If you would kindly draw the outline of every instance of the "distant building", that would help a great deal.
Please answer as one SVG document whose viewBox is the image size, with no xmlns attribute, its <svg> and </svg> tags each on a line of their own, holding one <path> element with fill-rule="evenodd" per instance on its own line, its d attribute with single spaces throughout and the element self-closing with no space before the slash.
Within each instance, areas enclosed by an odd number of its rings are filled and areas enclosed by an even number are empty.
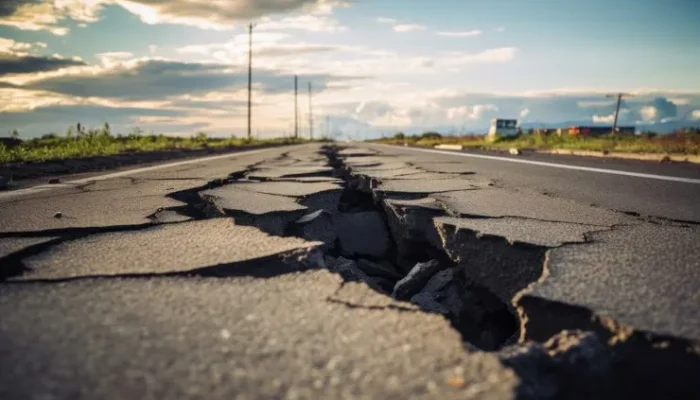
<svg viewBox="0 0 700 400">
<path fill-rule="evenodd" d="M 573 126 L 568 128 L 568 134 L 574 136 L 600 136 L 610 134 L 613 130 L 613 126 Z M 634 135 L 636 131 L 634 126 L 625 126 L 617 128 L 617 133 L 624 135 Z"/>
<path fill-rule="evenodd" d="M 516 136 L 519 132 L 518 125 L 517 127 L 518 121 L 515 119 L 503 119 L 497 118 L 491 120 L 491 123 L 488 135 L 489 139 L 494 139 L 500 136 Z"/>
</svg>

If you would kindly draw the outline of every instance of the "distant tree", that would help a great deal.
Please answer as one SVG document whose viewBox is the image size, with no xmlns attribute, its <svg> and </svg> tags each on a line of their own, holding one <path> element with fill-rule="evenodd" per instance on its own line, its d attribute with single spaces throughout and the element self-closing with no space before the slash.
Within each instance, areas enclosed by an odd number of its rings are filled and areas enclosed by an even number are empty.
<svg viewBox="0 0 700 400">
<path fill-rule="evenodd" d="M 41 139 L 46 140 L 50 139 L 54 139 L 58 137 L 55 133 L 48 133 L 50 134 L 45 134 L 41 136 Z"/>
<path fill-rule="evenodd" d="M 19 132 L 15 129 L 14 129 L 11 134 L 11 137 L 14 139 L 19 139 Z"/>
<path fill-rule="evenodd" d="M 108 134 L 106 135 L 111 135 L 111 133 L 110 126 L 108 122 L 105 122 L 104 127 L 104 133 Z"/>
<path fill-rule="evenodd" d="M 421 135 L 421 138 L 426 139 L 441 139 L 442 137 L 442 135 L 436 132 L 426 132 Z"/>
<path fill-rule="evenodd" d="M 394 135 L 394 139 L 400 140 L 404 140 L 405 138 L 405 134 L 403 132 L 399 132 Z"/>
</svg>

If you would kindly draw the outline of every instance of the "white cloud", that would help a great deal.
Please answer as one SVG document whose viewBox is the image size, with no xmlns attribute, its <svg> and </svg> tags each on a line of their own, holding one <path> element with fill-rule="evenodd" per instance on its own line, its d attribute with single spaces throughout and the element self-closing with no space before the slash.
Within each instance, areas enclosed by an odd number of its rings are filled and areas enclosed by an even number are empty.
<svg viewBox="0 0 700 400">
<path fill-rule="evenodd" d="M 397 25 L 393 27 L 394 31 L 403 33 L 408 32 L 424 30 L 426 29 L 425 26 L 416 24 L 400 24 L 402 25 Z"/>
<path fill-rule="evenodd" d="M 480 120 L 483 116 L 489 112 L 495 112 L 499 110 L 497 106 L 493 104 L 480 104 L 472 106 L 463 106 L 455 107 L 447 109 L 447 118 L 450 120 L 463 119 Z"/>
<path fill-rule="evenodd" d="M 304 30 L 314 32 L 333 32 L 346 31 L 347 27 L 343 26 L 335 19 L 326 15 L 318 15 L 308 14 L 306 15 L 292 16 L 279 19 L 272 19 L 265 16 L 257 26 L 257 30 Z"/>
<path fill-rule="evenodd" d="M 288 22 L 298 27 L 306 21 L 316 28 L 322 25 L 326 31 L 329 25 L 328 17 L 335 7 L 347 6 L 346 1 L 338 0 L 218 0 L 197 1 L 191 0 L 17 0 L 1 9 L 7 15 L 0 15 L 0 25 L 6 25 L 25 30 L 46 30 L 57 35 L 66 35 L 69 29 L 61 24 L 68 19 L 79 22 L 78 26 L 97 21 L 104 5 L 117 4 L 138 17 L 146 24 L 172 23 L 193 26 L 204 29 L 231 30 L 238 24 L 273 14 L 297 11 L 306 19 Z M 307 21 L 309 16 L 315 17 L 317 21 Z"/>
<path fill-rule="evenodd" d="M 507 29 L 504 27 L 497 27 L 496 30 L 498 32 L 503 32 Z"/>
<path fill-rule="evenodd" d="M 256 36 L 253 46 L 253 50 L 256 67 L 289 71 L 297 73 L 301 70 L 308 70 L 307 65 L 312 62 L 311 56 L 340 51 L 357 52 L 362 51 L 348 46 L 320 44 L 292 41 L 287 41 L 291 36 L 285 33 L 275 32 L 261 32 Z M 212 61 L 234 65 L 242 65 L 247 63 L 248 51 L 248 38 L 247 34 L 236 35 L 230 42 L 186 46 L 176 49 L 177 53 L 192 61 Z"/>
<path fill-rule="evenodd" d="M 614 121 L 614 117 L 615 117 L 614 113 L 606 116 L 593 115 L 591 120 L 595 123 L 607 123 L 612 124 Z"/>
<path fill-rule="evenodd" d="M 312 59 L 305 57 L 290 57 L 277 61 L 276 66 L 291 71 L 293 67 L 315 73 L 329 73 L 347 76 L 386 78 L 416 79 L 418 75 L 432 74 L 457 71 L 469 66 L 478 64 L 503 63 L 513 60 L 517 53 L 517 48 L 499 48 L 486 50 L 477 53 L 457 52 L 447 52 L 438 54 L 434 56 L 415 56 L 356 46 L 341 47 L 332 56 L 324 57 L 319 56 Z"/>
<path fill-rule="evenodd" d="M 38 31 L 45 30 L 57 35 L 64 35 L 68 33 L 68 28 L 59 25 L 65 18 L 69 18 L 80 23 L 97 21 L 102 5 L 112 0 L 41 0 L 37 1 L 25 0 L 20 0 L 15 2 L 16 4 L 8 6 L 8 10 L 12 12 L 8 15 L 0 16 L 0 25 L 11 26 L 23 30 Z"/>
<path fill-rule="evenodd" d="M 437 35 L 447 37 L 470 37 L 477 36 L 482 34 L 482 31 L 478 30 L 470 30 L 472 31 L 450 32 L 437 32 Z"/>
<path fill-rule="evenodd" d="M 99 53 L 95 55 L 99 58 L 121 59 L 128 59 L 133 57 L 133 53 L 129 52 L 106 52 L 104 53 Z"/>
<path fill-rule="evenodd" d="M 214 0 L 194 2 L 190 0 L 115 0 L 124 8 L 137 15 L 145 22 L 150 24 L 161 23 L 175 23 L 196 26 L 204 29 L 227 30 L 233 29 L 236 24 L 245 23 L 268 15 L 295 11 L 299 11 L 302 15 L 274 21 L 270 19 L 260 24 L 274 25 L 274 29 L 282 28 L 287 29 L 305 29 L 313 31 L 328 31 L 341 29 L 334 20 L 328 17 L 335 7 L 347 6 L 347 2 L 334 0 L 287 0 L 283 1 L 265 0 L 240 0 L 236 1 L 224 0 Z"/>
<path fill-rule="evenodd" d="M 499 48 L 490 49 L 477 53 L 451 52 L 446 53 L 443 58 L 437 60 L 436 64 L 442 65 L 448 67 L 457 67 L 477 63 L 500 63 L 512 61 L 515 57 L 519 49 L 512 47 L 503 47 Z"/>
<path fill-rule="evenodd" d="M 66 105 L 79 104 L 78 100 L 70 96 L 43 91 L 34 91 L 18 89 L 0 89 L 0 112 L 5 112 L 9 113 L 16 112 L 21 112 L 54 105 Z"/>
<path fill-rule="evenodd" d="M 690 116 L 692 120 L 700 120 L 700 109 L 696 109 L 691 112 Z"/>
<path fill-rule="evenodd" d="M 133 53 L 127 52 L 107 52 L 95 54 L 100 61 L 105 68 L 109 68 L 114 67 L 119 65 L 123 62 L 134 57 Z"/>
<path fill-rule="evenodd" d="M 41 43 L 30 43 L 18 42 L 11 39 L 0 38 L 0 85 L 4 82 L 14 83 L 11 80 L 34 75 L 34 74 L 49 71 L 54 71 L 79 65 L 85 65 L 84 61 L 76 57 L 67 58 L 57 54 L 51 56 L 41 55 L 36 53 L 37 48 L 41 49 Z"/>
<path fill-rule="evenodd" d="M 640 109 L 640 114 L 642 117 L 644 121 L 652 121 L 656 119 L 658 112 L 657 114 L 657 109 L 653 106 L 645 106 Z"/>
<path fill-rule="evenodd" d="M 396 19 L 383 17 L 379 17 L 375 20 L 379 23 L 394 24 L 395 24 L 399 21 Z"/>
<path fill-rule="evenodd" d="M 32 46 L 30 43 L 18 42 L 12 39 L 0 37 L 0 53 L 11 53 L 15 54 L 15 53 L 30 49 Z"/>
<path fill-rule="evenodd" d="M 682 106 L 683 105 L 688 105 L 690 101 L 690 99 L 686 98 L 679 98 L 673 97 L 675 98 L 668 98 L 668 100 L 676 105 Z"/>
<path fill-rule="evenodd" d="M 608 100 L 585 100 L 583 101 L 578 101 L 577 104 L 578 106 L 583 108 L 592 107 L 600 107 L 609 106 L 615 104 L 615 102 Z"/>
</svg>

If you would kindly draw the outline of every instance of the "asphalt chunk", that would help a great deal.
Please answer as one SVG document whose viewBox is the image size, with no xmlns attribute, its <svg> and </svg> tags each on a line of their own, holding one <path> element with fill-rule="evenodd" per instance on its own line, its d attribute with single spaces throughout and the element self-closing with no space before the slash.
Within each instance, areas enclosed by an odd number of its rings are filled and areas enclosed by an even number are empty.
<svg viewBox="0 0 700 400">
<path fill-rule="evenodd" d="M 700 315 L 697 311 L 700 303 L 700 259 L 697 252 L 700 229 L 643 224 L 634 226 L 623 226 L 612 231 L 593 233 L 592 242 L 582 246 L 558 248 L 551 251 L 548 258 L 548 278 L 534 285 L 525 296 L 587 309 L 594 314 L 607 316 L 634 329 L 700 341 Z M 663 259 L 658 259 L 657 254 L 665 254 Z M 669 273 L 669 268 L 675 268 L 673 273 Z M 568 329 L 565 324 L 561 329 Z"/>
<path fill-rule="evenodd" d="M 293 198 L 253 192 L 239 188 L 235 185 L 227 185 L 219 188 L 204 191 L 200 192 L 200 195 L 217 206 L 220 209 L 226 211 L 238 211 L 258 215 L 278 212 L 293 211 L 302 211 L 308 209 L 297 203 Z"/>
<path fill-rule="evenodd" d="M 425 194 L 429 194 L 433 193 L 480 189 L 488 186 L 489 182 L 474 180 L 460 179 L 458 180 L 383 180 L 378 186 L 377 191 L 381 192 L 396 193 Z"/>
<path fill-rule="evenodd" d="M 311 271 L 262 279 L 246 278 L 222 279 L 172 278 L 150 279 L 92 279 L 48 285 L 39 283 L 14 284 L 1 289 L 0 312 L 4 315 L 0 329 L 0 366 L 6 372 L 0 375 L 0 395 L 3 399 L 26 398 L 38 393 L 50 393 L 53 399 L 116 399 L 133 398 L 206 399 L 371 398 L 510 399 L 518 380 L 510 369 L 503 366 L 496 355 L 465 351 L 459 335 L 439 316 L 396 308 L 353 307 L 353 304 L 392 305 L 391 299 L 382 300 L 364 285 L 352 285 L 338 293 L 340 302 L 331 301 L 341 282 L 338 277 L 326 271 Z M 456 389 L 445 382 L 448 377 L 456 375 L 468 378 L 466 387 Z"/>
<path fill-rule="evenodd" d="M 477 219 L 468 218 L 439 217 L 435 219 L 436 226 L 451 225 L 460 230 L 466 230 L 476 232 L 478 236 L 493 236 L 505 238 L 509 243 L 524 243 L 541 246 L 556 247 L 568 243 L 582 243 L 586 241 L 585 234 L 603 229 L 594 225 L 587 225 L 557 222 L 511 218 Z"/>
<path fill-rule="evenodd" d="M 433 197 L 445 204 L 448 209 L 457 214 L 490 217 L 518 217 L 595 225 L 610 226 L 622 223 L 633 223 L 633 219 L 621 213 L 582 204 L 574 201 L 555 198 L 531 191 L 518 191 L 496 188 L 489 188 L 484 190 L 452 192 L 436 194 Z"/>
<path fill-rule="evenodd" d="M 263 182 L 257 183 L 241 182 L 234 185 L 235 188 L 254 192 L 281 196 L 298 197 L 303 197 L 327 191 L 339 190 L 343 188 L 336 183 L 328 182 L 313 182 L 309 183 L 291 182 Z"/>
<path fill-rule="evenodd" d="M 284 166 L 286 167 L 272 168 L 260 168 L 248 174 L 248 177 L 254 179 L 273 179 L 287 177 L 310 177 L 321 176 L 330 177 L 332 174 L 332 168 L 326 167 L 306 167 Z"/>
<path fill-rule="evenodd" d="M 207 267 L 228 265 L 292 250 L 312 248 L 321 244 L 293 237 L 287 238 L 270 236 L 255 228 L 236 225 L 229 219 L 213 219 L 209 220 L 162 225 L 136 232 L 121 232 L 93 235 L 86 238 L 65 242 L 24 260 L 30 271 L 15 279 L 20 280 L 47 279 L 62 279 L 91 276 L 110 276 L 144 274 L 163 274 L 189 271 Z"/>
</svg>

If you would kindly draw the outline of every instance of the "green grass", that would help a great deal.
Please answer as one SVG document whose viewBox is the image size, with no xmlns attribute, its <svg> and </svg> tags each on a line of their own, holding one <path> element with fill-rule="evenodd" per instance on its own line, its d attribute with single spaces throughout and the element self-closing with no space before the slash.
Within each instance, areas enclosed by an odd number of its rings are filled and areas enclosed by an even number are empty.
<svg viewBox="0 0 700 400">
<path fill-rule="evenodd" d="M 700 131 L 692 131 L 681 134 L 629 136 L 608 135 L 597 137 L 589 137 L 530 134 L 511 138 L 500 138 L 493 142 L 488 141 L 484 136 L 445 136 L 438 138 L 433 135 L 411 136 L 403 136 L 399 134 L 392 138 L 380 139 L 379 142 L 390 144 L 401 144 L 406 143 L 410 145 L 430 147 L 439 144 L 460 144 L 466 147 L 503 149 L 512 148 L 548 150 L 556 149 L 619 152 L 630 153 L 660 153 L 694 155 L 700 154 Z"/>
<path fill-rule="evenodd" d="M 187 149 L 192 150 L 211 148 L 233 148 L 246 145 L 283 144 L 301 143 L 306 140 L 289 138 L 271 139 L 255 139 L 249 140 L 241 138 L 210 138 L 202 132 L 190 138 L 176 137 L 171 137 L 163 135 L 144 135 L 141 131 L 137 130 L 126 136 L 115 136 L 111 135 L 108 124 L 104 128 L 97 129 L 81 130 L 74 134 L 70 129 L 66 137 L 47 135 L 41 138 L 27 140 L 14 147 L 8 147 L 0 143 L 0 163 L 33 161 L 34 162 L 112 155 L 136 152 L 150 152 Z"/>
</svg>

